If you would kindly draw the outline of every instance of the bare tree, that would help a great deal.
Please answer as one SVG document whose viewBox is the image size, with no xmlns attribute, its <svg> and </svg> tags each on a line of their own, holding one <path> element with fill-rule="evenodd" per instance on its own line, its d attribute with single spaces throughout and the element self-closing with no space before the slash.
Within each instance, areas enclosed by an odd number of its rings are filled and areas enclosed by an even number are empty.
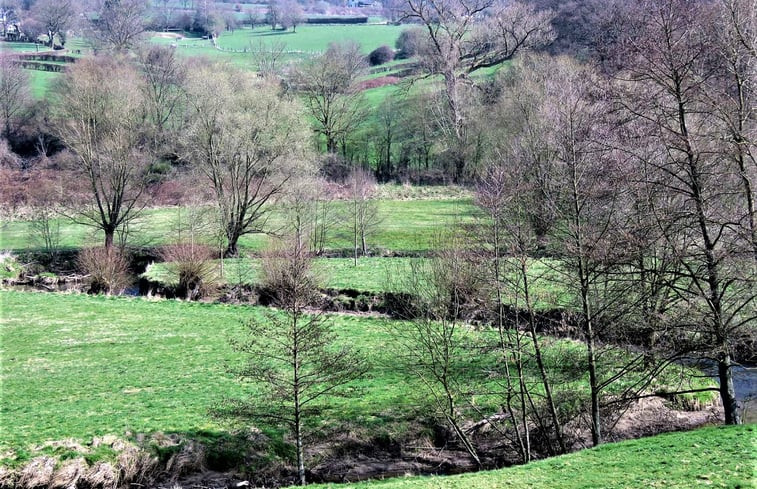
<svg viewBox="0 0 757 489">
<path fill-rule="evenodd" d="M 59 37 L 62 45 L 65 44 L 65 32 L 72 27 L 76 20 L 78 15 L 78 4 L 73 0 L 37 0 L 33 7 L 31 16 L 35 19 L 43 26 L 48 38 L 48 46 L 53 48 L 55 36 Z"/>
<path fill-rule="evenodd" d="M 471 303 L 480 291 L 476 288 L 481 285 L 480 275 L 466 258 L 464 249 L 458 243 L 442 238 L 437 249 L 443 249 L 431 260 L 412 262 L 410 273 L 400 280 L 402 289 L 409 291 L 411 297 L 404 306 L 409 322 L 393 327 L 391 331 L 395 339 L 396 357 L 402 366 L 419 378 L 425 391 L 431 398 L 433 414 L 440 417 L 477 465 L 481 465 L 480 455 L 463 424 L 472 395 L 476 392 L 472 372 L 477 370 L 471 363 L 475 356 L 473 349 L 474 342 L 473 333 L 464 321 Z"/>
<path fill-rule="evenodd" d="M 626 69 L 617 75 L 623 81 L 618 85 L 626 90 L 619 99 L 627 115 L 638 127 L 639 134 L 654 150 L 639 153 L 637 139 L 632 139 L 627 151 L 636 158 L 645 184 L 658 194 L 667 196 L 651 210 L 665 245 L 676 258 L 679 269 L 677 277 L 667 284 L 681 300 L 678 322 L 692 342 L 691 347 L 717 362 L 721 396 L 727 424 L 738 424 L 740 420 L 732 379 L 733 344 L 745 335 L 754 334 L 754 323 L 757 318 L 753 260 L 747 258 L 753 251 L 753 244 L 745 231 L 748 221 L 744 204 L 744 181 L 736 165 L 723 163 L 719 134 L 711 130 L 718 120 L 704 94 L 717 71 L 710 28 L 715 24 L 711 6 L 675 0 L 651 0 L 644 3 L 631 21 L 634 33 L 621 39 L 619 54 L 626 58 Z"/>
<path fill-rule="evenodd" d="M 91 30 L 95 41 L 107 49 L 118 52 L 123 52 L 132 48 L 138 43 L 146 29 L 146 15 L 149 3 L 145 0 L 104 0 L 96 18 L 92 22 Z"/>
<path fill-rule="evenodd" d="M 544 423 L 537 417 L 545 434 L 551 431 L 559 448 L 553 451 L 549 438 L 547 445 L 551 453 L 563 453 L 567 451 L 563 428 L 553 393 L 554 387 L 548 374 L 538 330 L 536 303 L 540 298 L 533 283 L 545 280 L 534 270 L 533 261 L 541 240 L 532 214 L 541 212 L 541 207 L 534 202 L 534 182 L 528 178 L 528 168 L 530 161 L 519 158 L 517 150 L 510 153 L 500 153 L 498 161 L 490 165 L 478 184 L 476 194 L 476 203 L 484 213 L 483 222 L 477 222 L 475 236 L 478 246 L 483 248 L 487 273 L 487 282 L 492 284 L 496 325 L 499 336 L 499 346 L 504 356 L 505 374 L 509 383 L 512 377 L 509 370 L 508 359 L 511 352 L 516 361 L 518 387 L 517 392 L 521 405 L 523 433 L 517 432 L 518 422 L 512 408 L 514 387 L 510 386 L 505 404 L 508 408 L 512 423 L 515 428 L 524 464 L 530 459 L 526 403 L 532 403 L 532 396 L 524 382 L 522 357 L 527 353 L 519 336 L 519 329 L 527 330 L 544 392 L 545 402 L 551 423 Z M 510 302 L 515 309 L 514 324 L 510 324 L 505 309 Z"/>
<path fill-rule="evenodd" d="M 294 88 L 303 94 L 305 105 L 316 122 L 314 131 L 325 138 L 327 151 L 331 153 L 337 152 L 339 142 L 352 132 L 362 122 L 363 116 L 362 98 L 355 83 L 365 70 L 365 61 L 358 44 L 353 43 L 331 44 L 325 53 L 306 61 L 295 69 L 291 79 Z"/>
<path fill-rule="evenodd" d="M 377 202 L 373 198 L 376 188 L 376 181 L 369 172 L 361 168 L 354 168 L 350 174 L 346 183 L 349 194 L 350 216 L 352 223 L 352 230 L 354 249 L 354 263 L 356 267 L 359 253 L 365 256 L 367 252 L 367 239 L 379 223 L 379 218 Z"/>
<path fill-rule="evenodd" d="M 469 75 L 478 70 L 496 65 L 512 58 L 517 52 L 550 43 L 554 36 L 550 23 L 553 15 L 547 11 L 536 12 L 533 8 L 520 3 L 505 3 L 494 0 L 406 0 L 403 18 L 419 22 L 424 28 L 428 37 L 420 57 L 428 74 L 438 74 L 443 77 L 450 129 L 455 144 L 454 153 L 457 180 L 463 178 L 466 169 L 465 153 L 468 142 L 467 128 L 470 121 L 465 118 L 463 87 L 472 83 Z"/>
<path fill-rule="evenodd" d="M 305 175 L 312 171 L 306 129 L 303 125 L 303 113 L 297 101 L 282 98 L 277 86 L 251 74 L 216 65 L 204 65 L 193 69 L 188 84 L 188 100 L 187 129 L 183 137 L 184 158 L 196 165 L 212 187 L 227 239 L 226 256 L 237 255 L 239 238 L 247 233 L 264 232 L 265 219 L 269 210 L 268 204 L 282 191 L 294 175 Z"/>
<path fill-rule="evenodd" d="M 280 17 L 280 23 L 284 29 L 292 28 L 292 32 L 296 32 L 296 27 L 301 24 L 306 20 L 303 9 L 297 1 L 286 1 L 282 6 L 282 13 Z"/>
<path fill-rule="evenodd" d="M 265 19 L 266 23 L 270 25 L 271 30 L 275 30 L 281 21 L 282 13 L 282 7 L 279 1 L 273 0 L 268 2 L 268 8 L 266 12 Z"/>
<path fill-rule="evenodd" d="M 89 202 L 82 211 L 76 213 L 75 220 L 102 230 L 105 235 L 105 248 L 112 247 L 115 233 L 137 218 L 142 206 L 140 199 L 146 184 L 145 169 L 149 159 L 142 146 L 141 127 L 143 108 L 141 81 L 136 71 L 121 59 L 99 57 L 83 60 L 67 71 L 58 87 L 55 99 L 55 112 L 58 120 L 57 131 L 62 141 L 76 156 L 76 168 L 89 184 Z"/>
<path fill-rule="evenodd" d="M 29 108 L 31 104 L 31 98 L 29 87 L 28 77 L 24 70 L 11 58 L 3 56 L 0 60 L 0 116 L 2 119 L 3 130 L 2 134 L 5 138 L 9 138 L 12 132 L 14 124 Z"/>
<path fill-rule="evenodd" d="M 596 76 L 593 71 L 564 59 L 553 65 L 553 79 L 547 82 L 543 111 L 552 126 L 547 141 L 553 152 L 553 171 L 558 184 L 549 201 L 558 222 L 553 231 L 552 247 L 561 260 L 555 270 L 563 287 L 570 291 L 572 298 L 562 306 L 578 311 L 577 318 L 586 346 L 586 369 L 589 375 L 592 443 L 597 446 L 603 441 L 601 405 L 602 392 L 620 377 L 602 372 L 598 339 L 606 325 L 620 325 L 636 306 L 637 297 L 633 282 L 620 272 L 626 269 L 631 258 L 626 236 L 628 172 L 626 161 L 611 150 L 611 125 L 607 120 L 608 106 L 603 93 L 598 90 Z"/>
<path fill-rule="evenodd" d="M 251 52 L 259 73 L 266 77 L 276 77 L 280 75 L 285 54 L 286 54 L 286 44 L 282 42 L 273 42 L 267 43 L 259 39 L 257 45 L 251 47 Z"/>
<path fill-rule="evenodd" d="M 744 197 L 746 229 L 752 244 L 755 260 L 757 260 L 757 211 L 755 201 L 757 189 L 757 6 L 753 0 L 722 0 L 718 5 L 713 33 L 713 43 L 717 57 L 716 61 L 717 67 L 703 92 L 705 104 L 719 123 L 713 126 L 716 131 L 712 138 L 719 138 L 726 143 L 722 146 L 723 157 L 733 165 L 740 178 Z"/>
<path fill-rule="evenodd" d="M 263 256 L 264 285 L 274 294 L 274 305 L 280 310 L 268 312 L 246 323 L 248 334 L 245 339 L 233 341 L 234 347 L 245 355 L 245 366 L 236 371 L 240 377 L 251 380 L 261 387 L 263 392 L 251 400 L 233 403 L 231 411 L 237 415 L 275 425 L 286 426 L 294 439 L 296 447 L 298 483 L 306 485 L 305 459 L 306 455 L 304 439 L 307 427 L 328 397 L 345 394 L 343 387 L 362 376 L 365 371 L 365 362 L 356 351 L 346 346 L 338 346 L 339 339 L 328 319 L 316 311 L 305 312 L 313 302 L 317 293 L 317 283 L 306 244 L 294 242 L 275 247 Z"/>
<path fill-rule="evenodd" d="M 177 57 L 175 51 L 166 47 L 152 46 L 139 52 L 139 64 L 145 82 L 142 86 L 145 100 L 146 121 L 152 141 L 151 145 L 153 150 L 159 152 L 169 142 L 171 131 L 177 129 L 181 123 L 181 111 L 186 107 L 186 94 L 184 85 L 186 81 L 187 73 L 186 65 Z"/>
</svg>

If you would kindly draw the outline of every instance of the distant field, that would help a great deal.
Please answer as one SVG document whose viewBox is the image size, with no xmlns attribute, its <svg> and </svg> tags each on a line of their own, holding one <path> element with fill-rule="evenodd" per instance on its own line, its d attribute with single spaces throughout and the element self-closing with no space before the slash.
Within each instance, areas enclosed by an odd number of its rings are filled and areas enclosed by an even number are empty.
<svg viewBox="0 0 757 489">
<path fill-rule="evenodd" d="M 430 250 L 437 234 L 455 221 L 470 219 L 474 208 L 469 199 L 448 200 L 430 200 L 384 200 L 378 202 L 380 221 L 375 232 L 368 240 L 369 247 L 373 250 L 412 252 Z M 130 244 L 142 246 L 157 246 L 171 241 L 173 230 L 182 214 L 180 208 L 159 208 L 145 211 L 141 220 L 131 227 Z M 30 222 L 22 221 L 0 222 L 0 250 L 27 250 L 39 247 Z M 100 243 L 101 237 L 91 228 L 60 218 L 61 247 L 73 248 Z M 327 248 L 333 250 L 343 250 L 352 248 L 353 244 L 348 222 L 344 219 L 328 239 Z M 240 242 L 240 249 L 252 251 L 263 249 L 268 241 L 266 235 L 247 235 Z M 270 222 L 271 229 L 276 229 L 282 220 L 275 213 Z M 345 202 L 336 204 L 344 210 Z"/>
<path fill-rule="evenodd" d="M 26 42 L 12 42 L 0 41 L 0 53 L 5 52 L 23 53 L 32 52 L 42 52 L 51 51 L 50 48 L 42 44 L 37 44 L 35 47 L 35 44 Z"/>
<path fill-rule="evenodd" d="M 286 60 L 297 60 L 309 57 L 326 50 L 330 43 L 352 40 L 360 44 L 365 54 L 382 45 L 388 45 L 393 48 L 400 33 L 407 26 L 383 25 L 368 25 L 306 25 L 298 26 L 296 32 L 288 31 L 272 31 L 270 27 L 242 28 L 229 32 L 222 33 L 217 40 L 218 50 L 213 46 L 211 40 L 194 37 L 185 37 L 178 39 L 174 34 L 154 33 L 150 39 L 153 43 L 165 45 L 176 45 L 179 54 L 192 57 L 202 56 L 229 61 L 244 67 L 255 68 L 253 55 L 249 51 L 259 49 L 261 45 L 267 48 L 279 43 L 283 44 L 286 52 Z"/>
<path fill-rule="evenodd" d="M 29 77 L 30 84 L 33 97 L 38 100 L 46 98 L 55 81 L 61 76 L 61 73 L 36 70 L 25 70 Z"/>
<path fill-rule="evenodd" d="M 314 489 L 573 489 L 630 489 L 653 488 L 677 489 L 708 488 L 748 489 L 757 487 L 757 425 L 709 428 L 688 432 L 664 434 L 653 437 L 604 445 L 598 448 L 534 462 L 524 466 L 457 476 L 398 478 L 372 482 L 344 484 L 314 485 Z"/>
<path fill-rule="evenodd" d="M 388 45 L 393 48 L 400 32 L 408 26 L 382 25 L 302 25 L 297 27 L 296 32 L 288 31 L 274 31 L 267 27 L 258 27 L 253 30 L 248 28 L 235 30 L 233 34 L 226 32 L 219 37 L 218 44 L 221 48 L 239 50 L 262 43 L 269 46 L 275 43 L 283 43 L 287 50 L 309 53 L 325 51 L 331 42 L 353 41 L 359 44 L 365 54 L 382 45 Z"/>
</svg>

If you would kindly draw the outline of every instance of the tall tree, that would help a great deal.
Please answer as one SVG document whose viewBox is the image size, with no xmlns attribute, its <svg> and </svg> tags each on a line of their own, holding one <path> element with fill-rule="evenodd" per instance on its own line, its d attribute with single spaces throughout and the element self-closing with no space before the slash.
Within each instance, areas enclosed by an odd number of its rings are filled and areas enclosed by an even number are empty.
<svg viewBox="0 0 757 489">
<path fill-rule="evenodd" d="M 146 183 L 144 171 L 149 159 L 142 143 L 141 130 L 143 107 L 140 77 L 128 62 L 117 58 L 96 57 L 84 59 L 67 71 L 57 88 L 54 100 L 58 134 L 62 141 L 76 156 L 76 170 L 81 172 L 89 187 L 89 201 L 76 216 L 77 221 L 96 227 L 105 233 L 105 248 L 113 247 L 115 233 L 137 217 L 141 209 L 140 200 Z"/>
<path fill-rule="evenodd" d="M 337 153 L 339 143 L 361 123 L 364 117 L 361 94 L 357 89 L 357 80 L 365 71 L 366 63 L 358 45 L 352 42 L 342 44 L 331 44 L 325 53 L 306 61 L 295 69 L 291 80 L 295 89 L 302 93 L 308 110 L 315 120 L 314 131 L 325 138 L 327 152 Z"/>
<path fill-rule="evenodd" d="M 91 28 L 93 37 L 96 42 L 106 49 L 118 52 L 124 52 L 134 47 L 139 41 L 145 31 L 147 22 L 146 15 L 149 4 L 146 0 L 104 0 L 96 18 L 92 20 Z"/>
<path fill-rule="evenodd" d="M 337 334 L 327 318 L 316 312 L 306 311 L 317 295 L 317 284 L 306 241 L 298 240 L 274 248 L 263 256 L 263 283 L 274 294 L 274 304 L 280 311 L 271 311 L 247 323 L 248 334 L 245 339 L 234 342 L 235 348 L 245 354 L 245 365 L 236 372 L 243 378 L 251 380 L 262 388 L 262 393 L 256 395 L 254 400 L 238 402 L 232 405 L 232 413 L 271 424 L 287 426 L 295 441 L 298 480 L 301 485 L 306 485 L 304 436 L 308 425 L 329 396 L 344 394 L 344 387 L 365 373 L 365 362 L 354 350 L 346 346 L 339 347 Z"/>
<path fill-rule="evenodd" d="M 31 99 L 27 73 L 13 59 L 3 56 L 0 60 L 0 117 L 2 121 L 2 135 L 8 139 L 12 132 L 14 121 L 19 117 L 30 107 Z"/>
<path fill-rule="evenodd" d="M 142 86 L 144 95 L 147 132 L 151 138 L 153 151 L 168 151 L 169 149 L 161 146 L 168 145 L 170 133 L 181 125 L 181 112 L 186 104 L 185 84 L 187 76 L 187 67 L 176 55 L 175 50 L 167 47 L 157 46 L 151 46 L 139 51 L 139 65 L 145 82 Z"/>
<path fill-rule="evenodd" d="M 78 3 L 73 0 L 37 0 L 32 9 L 32 16 L 43 26 L 48 38 L 48 46 L 53 47 L 56 35 L 58 36 L 62 46 L 65 44 L 65 32 L 72 27 L 76 20 L 78 15 Z"/>
<path fill-rule="evenodd" d="M 754 324 L 757 319 L 757 299 L 754 286 L 753 244 L 745 231 L 749 221 L 744 204 L 744 182 L 737 164 L 732 164 L 734 151 L 726 152 L 732 156 L 724 159 L 720 132 L 712 129 L 723 121 L 707 101 L 710 84 L 721 70 L 712 41 L 716 17 L 712 5 L 681 0 L 648 0 L 640 5 L 633 18 L 627 19 L 632 32 L 618 40 L 618 54 L 625 59 L 625 69 L 619 73 L 621 93 L 619 100 L 628 118 L 636 127 L 638 139 L 632 139 L 626 150 L 637 159 L 644 181 L 656 194 L 667 196 L 650 209 L 671 256 L 677 257 L 679 274 L 667 284 L 681 300 L 679 323 L 694 349 L 717 362 L 721 397 L 727 425 L 741 422 L 732 379 L 733 344 L 746 334 L 754 334 Z M 652 150 L 641 154 L 639 139 L 652 146 Z"/>
<path fill-rule="evenodd" d="M 451 155 L 455 160 L 455 177 L 458 181 L 466 175 L 466 151 L 469 143 L 467 131 L 470 121 L 466 119 L 464 107 L 464 87 L 472 83 L 470 75 L 478 70 L 497 65 L 513 57 L 517 52 L 544 45 L 552 40 L 554 36 L 550 23 L 553 15 L 547 11 L 537 11 L 521 3 L 506 3 L 495 0 L 406 0 L 403 18 L 422 24 L 427 36 L 420 54 L 426 73 L 442 75 L 448 112 L 447 118 L 454 147 Z"/>
<path fill-rule="evenodd" d="M 713 126 L 724 143 L 721 149 L 724 159 L 734 166 L 741 181 L 745 211 L 746 231 L 751 241 L 755 260 L 757 260 L 757 170 L 757 3 L 753 0 L 723 0 L 718 3 L 713 34 L 713 43 L 718 67 L 703 92 L 705 104 L 719 122 Z M 713 134 L 713 138 L 718 138 L 718 134 Z"/>
<path fill-rule="evenodd" d="M 239 238 L 249 233 L 264 232 L 265 221 L 272 201 L 295 175 L 304 175 L 312 171 L 307 132 L 301 107 L 296 101 L 283 98 L 276 84 L 248 73 L 217 65 L 202 65 L 193 69 L 187 83 L 188 101 L 187 128 L 183 136 L 184 158 L 195 165 L 211 186 L 219 211 L 221 222 L 227 241 L 226 255 L 236 255 Z"/>
<path fill-rule="evenodd" d="M 424 261 L 412 262 L 410 272 L 400 279 L 402 290 L 407 290 L 411 296 L 404 305 L 408 322 L 395 325 L 391 330 L 394 337 L 393 344 L 399 364 L 420 380 L 425 392 L 431 399 L 431 412 L 444 423 L 477 465 L 481 466 L 481 457 L 470 433 L 463 425 L 472 397 L 477 390 L 471 373 L 476 370 L 474 363 L 475 339 L 464 319 L 470 312 L 471 300 L 481 291 L 477 288 L 483 283 L 479 272 L 466 257 L 466 245 L 449 233 L 439 240 L 436 256 Z"/>
</svg>

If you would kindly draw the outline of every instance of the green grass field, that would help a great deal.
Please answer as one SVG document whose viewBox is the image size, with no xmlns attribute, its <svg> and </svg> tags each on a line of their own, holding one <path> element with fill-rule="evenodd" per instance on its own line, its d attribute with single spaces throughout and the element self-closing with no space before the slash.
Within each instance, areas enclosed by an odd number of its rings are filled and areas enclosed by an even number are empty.
<svg viewBox="0 0 757 489">
<path fill-rule="evenodd" d="M 401 32 L 407 26 L 383 25 L 302 25 L 297 27 L 296 32 L 288 31 L 273 31 L 267 27 L 237 29 L 233 33 L 225 32 L 219 37 L 218 42 L 219 47 L 225 49 L 242 50 L 246 48 L 255 47 L 260 43 L 269 46 L 275 43 L 283 43 L 287 51 L 300 51 L 306 54 L 325 51 L 330 43 L 336 42 L 351 41 L 359 43 L 363 52 L 367 54 L 381 45 L 387 45 L 393 48 L 396 40 Z"/>
<path fill-rule="evenodd" d="M 25 42 L 18 42 L 0 41 L 0 53 L 6 52 L 21 53 L 28 53 L 52 51 L 52 49 L 42 44 L 36 44 Z"/>
<path fill-rule="evenodd" d="M 323 287 L 338 289 L 353 289 L 366 292 L 382 292 L 391 288 L 391 278 L 398 275 L 403 276 L 409 272 L 412 258 L 382 258 L 360 257 L 355 267 L 353 259 L 343 258 L 316 259 L 313 266 L 314 272 L 322 281 Z M 220 277 L 220 262 L 215 261 L 221 283 L 232 284 L 258 284 L 261 277 L 261 259 L 228 259 L 223 262 L 224 270 L 223 277 Z M 143 276 L 152 281 L 168 284 L 175 284 L 179 281 L 177 275 L 171 272 L 168 265 L 164 263 L 157 263 L 150 266 Z"/>
<path fill-rule="evenodd" d="M 413 477 L 355 484 L 315 485 L 314 489 L 556 489 L 630 489 L 653 488 L 676 489 L 708 488 L 748 489 L 757 487 L 757 425 L 708 428 L 688 432 L 664 434 L 649 438 L 609 444 L 596 448 L 506 469 L 446 477 Z"/>
<path fill-rule="evenodd" d="M 251 52 L 261 47 L 268 48 L 276 44 L 283 44 L 285 53 L 284 62 L 301 60 L 325 51 L 330 43 L 352 40 L 360 44 L 363 52 L 367 53 L 382 45 L 393 47 L 404 26 L 384 25 L 303 25 L 297 27 L 297 32 L 272 30 L 268 27 L 244 28 L 222 32 L 217 41 L 217 48 L 213 46 L 211 40 L 194 37 L 176 38 L 174 34 L 154 33 L 150 38 L 150 42 L 163 45 L 172 45 L 177 47 L 177 51 L 181 56 L 194 57 L 200 56 L 231 62 L 239 66 L 256 70 L 255 59 Z"/>
<path fill-rule="evenodd" d="M 372 250 L 413 251 L 423 251 L 431 249 L 436 235 L 454 221 L 470 219 L 473 208 L 471 201 L 466 199 L 452 200 L 422 200 L 386 200 L 378 202 L 380 221 L 373 235 L 368 238 L 368 245 Z M 159 208 L 144 211 L 142 218 L 133 224 L 130 243 L 139 246 L 156 246 L 170 242 L 177 224 L 182 218 L 182 211 L 178 208 Z M 20 251 L 34 249 L 40 246 L 29 221 L 0 221 L 0 250 Z M 65 248 L 77 248 L 82 246 L 99 244 L 102 238 L 89 227 L 74 223 L 67 219 L 60 218 L 61 246 Z M 327 248 L 333 250 L 346 250 L 353 246 L 352 237 L 349 233 L 349 223 L 343 220 L 328 241 Z M 265 235 L 247 235 L 240 240 L 240 248 L 244 251 L 262 250 L 269 241 Z M 274 214 L 270 223 L 271 229 L 276 229 L 282 220 Z M 345 208 L 345 202 L 336 202 L 337 207 Z"/>
<path fill-rule="evenodd" d="M 422 271 L 429 260 L 425 258 L 371 257 L 360 257 L 355 265 L 353 258 L 327 258 L 315 259 L 313 263 L 313 271 L 320 280 L 320 287 L 335 289 L 350 289 L 367 293 L 398 292 L 411 292 L 408 277 L 414 271 L 413 266 L 418 265 Z M 545 260 L 533 260 L 530 266 L 530 294 L 536 308 L 553 308 L 557 305 L 568 307 L 575 302 L 557 279 L 557 273 L 553 271 L 556 264 Z M 261 259 L 243 259 L 227 259 L 223 261 L 223 271 L 219 260 L 215 261 L 215 276 L 220 284 L 238 284 L 253 285 L 261 282 Z M 168 285 L 175 285 L 179 282 L 176 270 L 166 263 L 156 263 L 149 266 L 142 276 L 151 281 Z M 522 297 L 510 297 L 506 295 L 504 299 L 508 304 L 523 308 Z"/>
<path fill-rule="evenodd" d="M 254 395 L 254 389 L 236 382 L 226 371 L 227 365 L 234 365 L 240 360 L 227 341 L 242 334 L 241 322 L 261 309 L 251 307 L 82 295 L 0 291 L 0 359 L 0 378 L 3 400 L 0 410 L 0 463 L 17 464 L 31 456 L 30 447 L 51 440 L 73 439 L 85 442 L 95 436 L 160 432 L 195 433 L 199 431 L 222 432 L 229 426 L 209 415 L 208 410 L 223 398 Z M 341 341 L 360 349 L 371 369 L 357 385 L 361 394 L 355 398 L 334 400 L 325 418 L 345 422 L 359 430 L 395 432 L 418 417 L 417 409 L 430 401 L 419 380 L 397 368 L 396 354 L 392 348 L 392 330 L 405 324 L 375 318 L 337 315 L 330 318 Z M 583 355 L 581 345 L 568 341 L 552 341 L 544 360 L 559 367 L 568 357 Z M 493 352 L 472 356 L 465 362 L 472 371 L 491 367 L 500 357 Z M 559 388 L 579 392 L 586 389 L 586 379 L 555 371 L 555 375 L 567 375 Z M 498 397 L 483 394 L 475 400 L 481 410 L 496 409 Z M 486 339 L 489 332 L 461 332 L 473 345 Z M 467 379 L 474 390 L 483 379 L 479 376 Z M 486 379 L 487 391 L 495 392 L 496 380 Z"/>
</svg>

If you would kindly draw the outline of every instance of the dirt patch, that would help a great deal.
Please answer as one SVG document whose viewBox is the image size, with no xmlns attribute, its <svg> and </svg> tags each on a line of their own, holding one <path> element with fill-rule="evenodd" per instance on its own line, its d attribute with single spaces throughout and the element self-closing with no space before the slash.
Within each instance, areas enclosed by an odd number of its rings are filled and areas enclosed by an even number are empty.
<svg viewBox="0 0 757 489">
<path fill-rule="evenodd" d="M 401 80 L 401 78 L 394 76 L 385 76 L 363 81 L 358 84 L 358 91 L 366 90 L 380 87 L 388 85 L 393 85 L 399 83 Z"/>
</svg>

